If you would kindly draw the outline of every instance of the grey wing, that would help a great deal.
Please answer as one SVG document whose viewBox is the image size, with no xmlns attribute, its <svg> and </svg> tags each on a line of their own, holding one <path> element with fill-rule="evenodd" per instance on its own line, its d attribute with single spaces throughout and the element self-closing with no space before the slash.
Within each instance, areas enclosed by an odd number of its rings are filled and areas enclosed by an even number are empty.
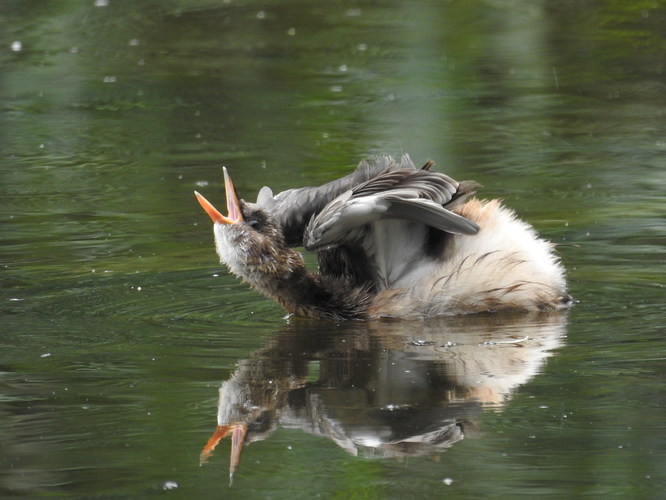
<svg viewBox="0 0 666 500">
<path fill-rule="evenodd" d="M 282 227 L 286 243 L 290 246 L 299 246 L 303 244 L 303 236 L 307 225 L 313 216 L 321 212 L 324 207 L 341 194 L 360 185 L 364 184 L 383 173 L 397 169 L 416 169 L 408 155 L 404 155 L 397 163 L 391 156 L 376 156 L 360 163 L 354 172 L 346 176 L 318 187 L 306 187 L 286 190 L 274 196 L 270 188 L 264 187 L 260 190 L 257 200 L 258 204 L 272 215 Z"/>
<path fill-rule="evenodd" d="M 304 233 L 304 243 L 306 248 L 312 250 L 334 247 L 363 236 L 363 226 L 371 222 L 383 219 L 400 219 L 426 225 L 450 233 L 470 235 L 478 233 L 479 228 L 475 223 L 450 211 L 446 205 L 456 205 L 477 186 L 471 182 L 460 183 L 443 174 L 422 170 L 405 169 L 388 171 L 344 193 L 325 206 L 309 223 Z"/>
</svg>

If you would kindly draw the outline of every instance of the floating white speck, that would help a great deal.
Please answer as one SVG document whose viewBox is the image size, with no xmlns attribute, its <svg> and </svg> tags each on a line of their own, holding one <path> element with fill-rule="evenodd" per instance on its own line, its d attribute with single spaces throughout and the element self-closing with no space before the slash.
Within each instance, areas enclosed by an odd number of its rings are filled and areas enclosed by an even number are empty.
<svg viewBox="0 0 666 500">
<path fill-rule="evenodd" d="M 360 51 L 365 51 L 368 49 L 368 45 L 364 43 L 361 43 L 357 45 L 357 50 Z"/>
<path fill-rule="evenodd" d="M 139 40 L 137 39 L 132 39 L 129 41 L 129 45 L 132 46 L 138 46 L 139 44 Z"/>
<path fill-rule="evenodd" d="M 208 186 L 209 182 L 205 180 L 203 180 L 195 182 L 196 186 L 200 187 L 204 187 Z"/>
<path fill-rule="evenodd" d="M 179 487 L 178 483 L 174 481 L 165 481 L 163 485 L 163 489 L 166 490 L 170 490 L 175 489 Z"/>
<path fill-rule="evenodd" d="M 441 481 L 446 485 L 450 485 L 454 482 L 453 481 L 452 479 L 447 477 L 448 478 L 445 478 Z"/>
<path fill-rule="evenodd" d="M 262 10 L 262 11 L 257 12 L 256 17 L 258 19 L 263 19 L 267 16 L 266 15 L 265 11 Z"/>
<path fill-rule="evenodd" d="M 51 353 L 45 353 L 40 355 L 40 358 L 44 358 L 52 356 L 51 355 Z"/>
<path fill-rule="evenodd" d="M 20 41 L 15 41 L 11 43 L 11 50 L 15 52 L 20 52 L 22 49 L 22 42 Z"/>
<path fill-rule="evenodd" d="M 99 7 L 104 7 L 108 6 L 109 2 L 109 0 L 95 0 L 94 5 L 94 6 Z"/>
<path fill-rule="evenodd" d="M 103 82 L 106 83 L 114 83 L 117 81 L 117 77 L 116 76 L 108 75 L 103 78 Z"/>
<path fill-rule="evenodd" d="M 288 29 L 287 34 L 290 36 L 294 36 L 296 33 L 295 27 L 294 29 L 293 27 Z"/>
</svg>

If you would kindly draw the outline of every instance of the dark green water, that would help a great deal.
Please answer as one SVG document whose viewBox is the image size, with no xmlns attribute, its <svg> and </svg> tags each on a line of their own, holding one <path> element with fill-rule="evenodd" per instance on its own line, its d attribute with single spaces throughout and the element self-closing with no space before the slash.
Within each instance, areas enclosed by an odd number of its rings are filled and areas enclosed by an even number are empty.
<svg viewBox="0 0 666 500">
<path fill-rule="evenodd" d="M 666 484 L 665 206 L 666 180 L 666 3 L 659 1 L 280 1 L 4 1 L 0 8 L 0 496 L 104 498 L 544 498 L 661 498 Z M 195 189 L 222 205 L 222 165 L 229 167 L 240 192 L 250 200 L 264 183 L 276 190 L 325 182 L 348 172 L 361 158 L 380 152 L 411 155 L 417 163 L 434 158 L 439 169 L 459 179 L 474 179 L 483 184 L 482 197 L 501 197 L 550 240 L 570 245 L 560 249 L 578 305 L 565 316 L 456 318 L 417 323 L 333 324 L 284 319 L 284 312 L 231 277 L 216 263 L 210 222 L 192 196 Z M 230 440 L 223 441 L 202 466 L 199 455 L 216 426 L 218 389 L 224 383 L 247 391 L 243 409 L 257 413 L 232 487 L 228 484 Z"/>
</svg>

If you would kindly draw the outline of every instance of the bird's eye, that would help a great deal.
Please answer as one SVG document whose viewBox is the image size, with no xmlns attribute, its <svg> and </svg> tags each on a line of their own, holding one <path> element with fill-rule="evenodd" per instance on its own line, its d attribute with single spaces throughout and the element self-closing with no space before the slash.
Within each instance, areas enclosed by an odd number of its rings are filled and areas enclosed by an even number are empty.
<svg viewBox="0 0 666 500">
<path fill-rule="evenodd" d="M 258 220 L 254 219 L 252 220 L 248 220 L 247 223 L 250 227 L 258 231 L 261 230 L 261 224 Z"/>
</svg>

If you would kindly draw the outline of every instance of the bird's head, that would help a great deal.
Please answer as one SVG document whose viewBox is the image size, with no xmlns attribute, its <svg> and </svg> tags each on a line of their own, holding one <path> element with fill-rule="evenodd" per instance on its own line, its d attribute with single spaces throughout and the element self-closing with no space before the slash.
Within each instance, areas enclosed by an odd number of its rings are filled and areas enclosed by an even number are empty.
<svg viewBox="0 0 666 500">
<path fill-rule="evenodd" d="M 262 279 L 257 274 L 274 274 L 280 272 L 287 249 L 281 227 L 269 213 L 256 204 L 246 202 L 238 197 L 234 184 L 225 167 L 224 174 L 228 215 L 224 216 L 200 194 L 194 191 L 198 201 L 214 222 L 214 233 L 216 248 L 221 263 L 225 264 L 231 272 L 253 284 Z"/>
</svg>

